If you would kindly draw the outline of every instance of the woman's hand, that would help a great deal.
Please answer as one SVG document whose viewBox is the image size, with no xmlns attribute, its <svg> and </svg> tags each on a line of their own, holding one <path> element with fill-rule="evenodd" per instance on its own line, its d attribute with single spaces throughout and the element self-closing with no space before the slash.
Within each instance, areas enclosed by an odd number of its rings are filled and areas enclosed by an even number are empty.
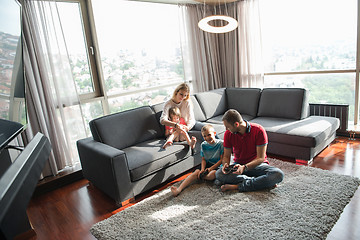
<svg viewBox="0 0 360 240">
<path fill-rule="evenodd" d="M 182 132 L 186 133 L 187 131 L 186 132 L 187 127 L 183 125 L 179 124 L 177 124 L 177 128 L 176 129 Z"/>
<path fill-rule="evenodd" d="M 182 125 L 182 126 L 184 130 L 184 131 L 188 132 L 189 131 L 189 127 L 186 125 Z"/>
</svg>

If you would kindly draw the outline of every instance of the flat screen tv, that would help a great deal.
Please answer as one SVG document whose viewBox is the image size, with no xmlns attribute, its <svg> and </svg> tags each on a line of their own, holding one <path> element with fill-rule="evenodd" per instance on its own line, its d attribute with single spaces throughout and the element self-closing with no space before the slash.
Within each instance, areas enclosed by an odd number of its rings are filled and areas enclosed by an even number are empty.
<svg viewBox="0 0 360 240">
<path fill-rule="evenodd" d="M 0 119 L 8 120 L 18 122 L 25 126 L 27 123 L 25 103 L 25 87 L 23 61 L 21 32 L 21 5 L 15 0 L 0 0 Z"/>
</svg>

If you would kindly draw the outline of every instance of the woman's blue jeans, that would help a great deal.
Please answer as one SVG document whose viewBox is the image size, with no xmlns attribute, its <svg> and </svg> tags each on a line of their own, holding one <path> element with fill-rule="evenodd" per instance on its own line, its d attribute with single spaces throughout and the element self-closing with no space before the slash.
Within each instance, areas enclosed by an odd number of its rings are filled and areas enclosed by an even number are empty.
<svg viewBox="0 0 360 240">
<path fill-rule="evenodd" d="M 240 192 L 254 191 L 259 190 L 271 188 L 282 181 L 284 177 L 284 173 L 278 168 L 271 166 L 267 163 L 263 163 L 258 166 L 252 169 L 246 171 L 241 175 L 231 173 L 229 174 L 225 174 L 222 172 L 222 168 L 219 168 L 216 173 L 216 178 L 220 183 L 221 185 L 226 184 L 238 185 L 238 188 Z"/>
</svg>

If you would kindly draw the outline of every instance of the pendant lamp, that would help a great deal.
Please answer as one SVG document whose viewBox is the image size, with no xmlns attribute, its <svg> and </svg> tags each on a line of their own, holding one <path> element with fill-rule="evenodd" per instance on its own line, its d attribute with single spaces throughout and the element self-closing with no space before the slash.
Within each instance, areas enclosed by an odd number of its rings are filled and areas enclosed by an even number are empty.
<svg viewBox="0 0 360 240">
<path fill-rule="evenodd" d="M 220 12 L 220 7 L 221 3 L 220 0 L 217 1 L 211 0 L 202 0 L 204 3 L 204 13 L 206 12 L 205 7 L 206 1 L 208 1 L 208 4 L 214 5 L 215 13 L 214 15 L 209 16 L 205 17 L 199 21 L 198 25 L 200 29 L 207 32 L 214 33 L 223 33 L 230 32 L 234 30 L 238 27 L 238 23 L 237 20 L 229 16 L 221 14 L 216 14 L 216 5 L 218 2 L 219 10 Z M 227 13 L 227 7 L 226 3 L 229 2 L 233 2 L 236 0 L 222 0 L 222 1 L 225 5 L 225 9 Z M 215 22 L 219 22 L 222 24 L 216 24 L 219 25 L 221 26 L 214 26 L 209 23 L 213 21 Z"/>
</svg>

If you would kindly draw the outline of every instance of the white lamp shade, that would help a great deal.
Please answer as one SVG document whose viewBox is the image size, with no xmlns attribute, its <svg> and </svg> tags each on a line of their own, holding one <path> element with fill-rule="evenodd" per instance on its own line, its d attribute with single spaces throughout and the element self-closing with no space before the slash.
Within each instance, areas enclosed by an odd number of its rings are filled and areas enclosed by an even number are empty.
<svg viewBox="0 0 360 240">
<path fill-rule="evenodd" d="M 232 31 L 238 27 L 238 22 L 233 18 L 228 16 L 220 15 L 214 15 L 206 17 L 199 21 L 198 25 L 201 30 L 212 33 L 224 33 Z M 223 20 L 227 22 L 228 23 L 224 26 L 216 27 L 217 26 L 212 26 L 208 23 L 213 20 Z"/>
</svg>

